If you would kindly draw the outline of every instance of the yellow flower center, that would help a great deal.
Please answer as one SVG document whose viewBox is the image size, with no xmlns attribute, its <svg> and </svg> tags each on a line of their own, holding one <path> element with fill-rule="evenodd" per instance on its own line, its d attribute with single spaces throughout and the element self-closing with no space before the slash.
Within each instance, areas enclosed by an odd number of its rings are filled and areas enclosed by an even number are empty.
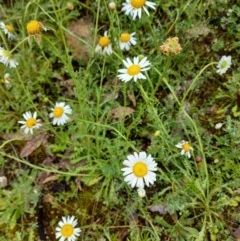
<svg viewBox="0 0 240 241">
<path fill-rule="evenodd" d="M 109 45 L 110 43 L 110 41 L 108 37 L 106 36 L 104 36 L 100 38 L 98 42 L 98 43 L 101 47 L 105 47 Z"/>
<path fill-rule="evenodd" d="M 147 172 L 148 172 L 148 168 L 146 164 L 140 161 L 138 162 L 136 162 L 133 167 L 133 173 L 136 174 L 134 175 L 138 177 L 142 177 L 146 176 Z"/>
<path fill-rule="evenodd" d="M 131 0 L 131 5 L 135 8 L 140 8 L 144 6 L 146 1 L 147 0 Z"/>
<path fill-rule="evenodd" d="M 127 73 L 132 76 L 139 74 L 141 70 L 141 67 L 138 65 L 134 64 L 129 67 L 128 68 Z"/>
<path fill-rule="evenodd" d="M 8 31 L 8 32 L 13 33 L 14 30 L 12 26 L 10 25 L 5 25 L 5 26 Z"/>
<path fill-rule="evenodd" d="M 221 70 L 222 69 L 226 68 L 228 64 L 227 61 L 223 61 L 220 66 Z"/>
<path fill-rule="evenodd" d="M 182 149 L 183 147 L 184 151 L 189 152 L 191 148 L 191 147 L 188 143 L 184 143 L 186 144 L 183 144 Z"/>
<path fill-rule="evenodd" d="M 131 36 L 130 35 L 129 33 L 123 33 L 122 35 L 121 33 L 120 40 L 122 42 L 128 42 L 129 41 Z"/>
<path fill-rule="evenodd" d="M 56 107 L 53 112 L 53 116 L 56 118 L 60 118 L 64 112 L 64 109 L 61 107 Z"/>
<path fill-rule="evenodd" d="M 36 125 L 37 122 L 35 118 L 29 118 L 26 122 L 26 126 L 31 129 L 32 128 Z"/>
<path fill-rule="evenodd" d="M 2 50 L 2 56 L 9 60 L 13 59 L 12 58 L 11 53 L 7 50 Z"/>
<path fill-rule="evenodd" d="M 27 31 L 29 35 L 33 35 L 38 34 L 42 31 L 43 27 L 43 26 L 39 21 L 35 20 L 31 20 L 27 25 Z"/>
<path fill-rule="evenodd" d="M 72 236 L 74 232 L 74 227 L 70 224 L 64 224 L 61 229 L 61 233 L 64 238 L 67 238 Z"/>
</svg>

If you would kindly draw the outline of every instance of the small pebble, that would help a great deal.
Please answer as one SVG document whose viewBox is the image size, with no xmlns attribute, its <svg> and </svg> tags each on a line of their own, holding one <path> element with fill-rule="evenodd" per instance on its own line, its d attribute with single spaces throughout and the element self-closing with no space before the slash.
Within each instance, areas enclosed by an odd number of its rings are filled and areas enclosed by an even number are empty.
<svg viewBox="0 0 240 241">
<path fill-rule="evenodd" d="M 8 179 L 4 176 L 0 176 L 0 187 L 6 187 L 8 185 L 7 180 Z"/>
</svg>

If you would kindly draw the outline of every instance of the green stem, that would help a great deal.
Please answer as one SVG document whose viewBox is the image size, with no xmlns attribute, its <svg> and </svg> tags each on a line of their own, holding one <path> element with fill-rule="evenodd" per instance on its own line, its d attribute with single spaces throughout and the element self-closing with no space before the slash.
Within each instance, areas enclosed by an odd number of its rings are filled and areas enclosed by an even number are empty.
<svg viewBox="0 0 240 241">
<path fill-rule="evenodd" d="M 28 40 L 29 37 L 27 37 L 25 38 L 18 43 L 10 52 L 11 54 L 22 44 L 27 40 Z"/>
<path fill-rule="evenodd" d="M 0 155 L 7 158 L 12 159 L 18 162 L 26 165 L 34 169 L 44 171 L 50 173 L 54 173 L 62 175 L 71 176 L 76 176 L 80 177 L 84 176 L 88 176 L 90 175 L 84 174 L 80 174 L 69 172 L 60 171 L 56 169 L 52 168 L 51 169 L 43 167 L 36 165 L 33 164 L 23 159 L 21 159 L 11 155 L 4 152 L 0 152 Z M 13 141 L 12 139 L 11 141 Z"/>
<path fill-rule="evenodd" d="M 175 93 L 174 89 L 170 86 L 167 80 L 162 74 L 163 73 L 160 73 L 158 69 L 154 67 L 154 69 L 153 67 L 154 71 L 156 71 L 161 78 L 164 83 L 168 88 L 173 96 L 175 100 L 178 104 L 180 107 L 181 105 L 181 104 L 178 98 Z"/>
<path fill-rule="evenodd" d="M 196 83 L 198 79 L 207 68 L 213 65 L 215 65 L 218 63 L 216 62 L 212 62 L 208 64 L 202 68 L 193 80 L 191 84 L 187 90 L 186 91 L 181 101 L 181 105 L 183 104 L 186 98 L 191 90 L 194 89 Z"/>
</svg>

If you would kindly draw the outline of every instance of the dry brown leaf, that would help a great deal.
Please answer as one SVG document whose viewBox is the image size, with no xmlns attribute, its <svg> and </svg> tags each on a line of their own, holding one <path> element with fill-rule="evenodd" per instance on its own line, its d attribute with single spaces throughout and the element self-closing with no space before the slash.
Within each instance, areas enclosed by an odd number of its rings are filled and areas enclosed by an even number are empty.
<svg viewBox="0 0 240 241">
<path fill-rule="evenodd" d="M 239 195 L 240 193 L 240 188 L 239 188 L 235 190 L 232 192 Z"/>
<path fill-rule="evenodd" d="M 69 26 L 69 31 L 71 32 L 76 36 L 74 36 L 70 33 L 66 33 L 67 43 L 69 47 L 72 52 L 73 57 L 75 60 L 79 60 L 88 61 L 90 49 L 89 47 L 93 45 L 93 35 L 92 30 L 94 27 L 93 21 L 87 18 L 83 18 L 76 21 L 72 21 Z"/>
<path fill-rule="evenodd" d="M 159 204 L 155 204 L 157 205 L 153 205 L 149 207 L 149 210 L 152 212 L 157 212 L 162 215 L 167 213 L 167 210 L 165 205 Z"/>
<path fill-rule="evenodd" d="M 54 200 L 54 196 L 49 193 L 47 195 L 46 193 L 43 197 L 43 202 L 46 203 L 52 203 Z"/>
<path fill-rule="evenodd" d="M 109 92 L 103 95 L 103 98 L 104 102 L 107 102 L 116 100 L 118 98 L 119 92 L 114 92 L 116 91 L 112 92 Z"/>
<path fill-rule="evenodd" d="M 132 108 L 128 107 L 118 107 L 113 109 L 109 112 L 109 115 L 112 120 L 113 119 L 121 120 L 125 118 L 125 117 L 130 115 L 136 111 Z"/>
<path fill-rule="evenodd" d="M 43 172 L 39 174 L 36 180 L 36 182 L 40 185 L 42 185 L 48 182 L 51 182 L 56 180 L 59 178 L 55 175 L 51 175 L 53 174 L 47 172 Z"/>
<path fill-rule="evenodd" d="M 26 157 L 30 155 L 32 153 L 39 147 L 43 144 L 43 146 L 46 142 L 48 135 L 46 133 L 43 133 L 39 134 L 28 139 L 27 143 L 25 144 L 20 153 L 20 157 Z"/>
<path fill-rule="evenodd" d="M 63 92 L 63 94 L 65 97 L 69 97 L 74 95 L 74 85 L 72 80 L 70 79 L 66 79 L 68 80 L 64 80 L 60 81 L 60 86 L 64 88 L 66 91 Z"/>
<path fill-rule="evenodd" d="M 79 177 L 78 176 L 75 180 L 76 186 L 77 184 L 77 188 L 80 192 L 82 190 L 81 181 Z"/>
<path fill-rule="evenodd" d="M 8 184 L 8 180 L 6 176 L 0 176 L 0 187 L 6 187 Z"/>
<path fill-rule="evenodd" d="M 238 240 L 240 240 L 240 226 L 235 230 L 234 235 L 237 239 Z"/>
<path fill-rule="evenodd" d="M 199 25 L 195 25 L 194 27 L 190 28 L 185 31 L 187 39 L 188 38 L 199 38 L 201 36 L 205 37 L 206 36 L 211 32 L 211 30 L 207 25 L 203 23 L 199 23 Z"/>
<path fill-rule="evenodd" d="M 46 182 L 51 182 L 56 180 L 59 178 L 55 175 L 52 175 L 48 177 L 43 181 L 43 184 L 48 183 Z"/>
<path fill-rule="evenodd" d="M 28 140 L 29 138 L 29 136 L 25 134 L 23 134 L 25 133 L 20 131 L 16 133 L 13 133 L 1 134 L 0 137 L 4 139 L 5 140 L 12 140 L 12 139 L 21 141 L 24 140 Z"/>
<path fill-rule="evenodd" d="M 131 94 L 129 93 L 127 94 L 130 101 L 132 102 L 134 108 L 135 106 L 136 108 L 136 99 L 134 93 Z"/>
</svg>

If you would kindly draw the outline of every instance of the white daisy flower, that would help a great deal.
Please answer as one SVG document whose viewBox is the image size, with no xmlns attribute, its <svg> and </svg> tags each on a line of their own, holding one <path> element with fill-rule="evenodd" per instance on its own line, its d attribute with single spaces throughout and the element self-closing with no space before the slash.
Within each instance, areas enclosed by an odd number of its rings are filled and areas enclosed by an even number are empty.
<svg viewBox="0 0 240 241">
<path fill-rule="evenodd" d="M 49 115 L 50 118 L 53 118 L 52 122 L 54 126 L 55 125 L 64 125 L 70 118 L 66 115 L 72 113 L 72 110 L 70 106 L 69 105 L 65 105 L 65 102 L 56 102 L 55 107 L 51 109 L 52 111 Z"/>
<path fill-rule="evenodd" d="M 25 121 L 18 121 L 18 123 L 22 124 L 21 129 L 24 129 L 24 133 L 26 134 L 30 133 L 33 134 L 33 129 L 38 128 L 41 126 L 40 121 L 41 120 L 37 119 L 37 114 L 35 111 L 33 114 L 29 111 L 28 111 L 23 114 L 23 119 L 24 117 Z"/>
<path fill-rule="evenodd" d="M 181 142 L 176 145 L 174 145 L 178 148 L 182 149 L 181 151 L 181 155 L 186 155 L 189 159 L 191 156 L 191 151 L 193 151 L 193 149 L 191 145 L 186 141 L 182 140 Z"/>
<path fill-rule="evenodd" d="M 14 28 L 10 25 L 6 24 L 5 23 L 1 21 L 0 24 L 0 28 L 7 36 L 9 40 L 11 40 L 15 39 L 15 37 L 13 33 L 14 32 Z"/>
<path fill-rule="evenodd" d="M 144 152 L 140 152 L 138 155 L 135 151 L 133 155 L 128 155 L 126 161 L 125 159 L 123 163 L 126 167 L 122 168 L 123 174 L 125 177 L 124 179 L 132 188 L 136 186 L 136 187 L 140 189 L 144 189 L 144 185 L 149 186 L 149 184 L 153 184 L 156 180 L 156 175 L 153 171 L 157 171 L 157 164 L 150 155 L 146 156 L 148 155 Z"/>
<path fill-rule="evenodd" d="M 149 7 L 155 10 L 156 9 L 155 5 L 157 4 L 155 3 L 150 1 L 142 0 L 126 0 L 126 2 L 121 5 L 123 5 L 122 10 L 123 11 L 124 11 L 126 15 L 131 15 L 133 18 L 134 21 L 136 18 L 137 17 L 141 18 L 142 14 L 142 8 L 145 11 L 148 16 L 149 16 L 149 13 L 146 7 Z"/>
<path fill-rule="evenodd" d="M 217 69 L 219 70 L 215 71 L 221 75 L 225 73 L 226 73 L 226 71 L 230 68 L 231 64 L 231 56 L 222 56 L 220 60 L 217 65 Z"/>
<path fill-rule="evenodd" d="M 76 227 L 78 224 L 78 223 L 77 219 L 73 216 L 69 216 L 65 217 L 62 217 L 62 219 L 63 220 L 59 221 L 58 225 L 55 230 L 57 231 L 55 233 L 56 239 L 59 239 L 59 241 L 65 241 L 65 240 L 69 241 L 73 241 L 77 240 L 77 237 L 80 236 L 80 232 L 81 232 L 80 228 L 76 228 Z"/>
<path fill-rule="evenodd" d="M 0 47 L 0 62 L 7 66 L 9 66 L 11 68 L 15 68 L 18 64 L 18 62 L 17 61 L 13 59 L 12 54 L 10 53 L 11 52 Z"/>
<path fill-rule="evenodd" d="M 125 32 L 123 33 L 122 33 L 119 39 L 119 43 L 121 51 L 122 50 L 127 50 L 127 51 L 129 50 L 131 45 L 136 45 L 137 41 L 136 43 L 136 38 L 133 36 L 137 33 L 134 32 L 130 34 L 126 32 Z"/>
<path fill-rule="evenodd" d="M 99 53 L 111 55 L 113 51 L 112 50 L 111 42 L 107 34 L 107 31 L 105 31 L 104 34 L 104 36 L 100 37 L 97 45 L 95 49 L 95 52 L 99 52 Z"/>
<path fill-rule="evenodd" d="M 117 71 L 121 74 L 118 75 L 119 79 L 125 82 L 131 81 L 132 77 L 135 82 L 139 79 L 146 79 L 146 76 L 141 73 L 150 69 L 150 63 L 147 59 L 147 57 L 142 58 L 144 59 L 139 60 L 139 57 L 134 57 L 132 62 L 128 57 L 126 60 L 123 60 L 123 63 L 126 68 L 127 69 L 120 69 Z"/>
</svg>

